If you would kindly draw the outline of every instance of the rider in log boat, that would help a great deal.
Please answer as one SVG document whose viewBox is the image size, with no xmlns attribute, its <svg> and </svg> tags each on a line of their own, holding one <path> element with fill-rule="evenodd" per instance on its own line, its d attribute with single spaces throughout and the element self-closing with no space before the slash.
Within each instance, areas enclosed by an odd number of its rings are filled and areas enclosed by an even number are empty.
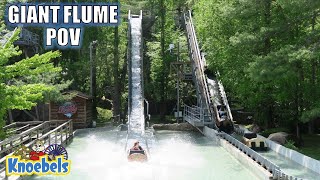
<svg viewBox="0 0 320 180">
<path fill-rule="evenodd" d="M 138 150 L 143 151 L 143 148 L 139 145 L 139 141 L 136 141 L 133 146 L 130 150 L 136 151 L 140 151 Z"/>
<path fill-rule="evenodd" d="M 140 146 L 138 141 L 136 141 L 131 149 L 130 149 L 128 157 L 128 160 L 131 161 L 145 162 L 149 159 L 148 158 L 144 149 Z"/>
</svg>

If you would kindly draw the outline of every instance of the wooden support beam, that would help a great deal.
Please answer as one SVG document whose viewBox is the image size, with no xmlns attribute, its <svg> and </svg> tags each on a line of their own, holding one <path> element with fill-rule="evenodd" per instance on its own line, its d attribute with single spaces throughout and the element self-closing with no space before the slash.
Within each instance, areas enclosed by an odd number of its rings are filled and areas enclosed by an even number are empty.
<svg viewBox="0 0 320 180">
<path fill-rule="evenodd" d="M 30 117 L 34 119 L 32 120 L 37 120 L 38 122 L 38 119 L 33 115 L 29 112 L 25 110 L 22 110 Z"/>
</svg>

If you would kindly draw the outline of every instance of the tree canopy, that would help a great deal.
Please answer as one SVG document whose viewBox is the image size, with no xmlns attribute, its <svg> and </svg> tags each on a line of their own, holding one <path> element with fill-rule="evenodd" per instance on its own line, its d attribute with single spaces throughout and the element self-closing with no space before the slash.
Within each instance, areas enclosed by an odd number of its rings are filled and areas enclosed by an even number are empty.
<svg viewBox="0 0 320 180">
<path fill-rule="evenodd" d="M 129 9 L 134 13 L 144 12 L 143 23 L 145 96 L 151 103 L 151 110 L 154 114 L 167 115 L 172 114 L 176 105 L 176 77 L 170 66 L 173 61 L 189 61 L 188 47 L 183 27 L 183 15 L 188 9 L 192 10 L 197 35 L 202 51 L 206 51 L 206 59 L 209 65 L 209 69 L 214 72 L 219 71 L 230 101 L 236 102 L 247 110 L 253 112 L 255 121 L 267 127 L 275 127 L 289 125 L 293 128 L 299 129 L 300 125 L 308 122 L 311 133 L 313 126 L 313 122 L 320 117 L 319 62 L 320 49 L 319 42 L 319 18 L 320 2 L 315 0 L 308 1 L 304 0 L 289 1 L 279 0 L 254 1 L 248 0 L 229 0 L 225 1 L 213 0 L 155 0 L 147 1 L 137 0 L 131 1 L 121 0 L 121 23 L 119 27 L 86 27 L 81 48 L 76 50 L 49 51 L 41 50 L 46 53 L 28 58 L 12 59 L 21 55 L 21 51 L 12 45 L 17 36 L 18 31 L 0 51 L 0 97 L 5 100 L 0 102 L 0 118 L 4 119 L 6 110 L 11 109 L 29 109 L 42 99 L 57 99 L 61 91 L 67 88 L 84 92 L 90 94 L 90 69 L 94 68 L 96 81 L 94 98 L 97 106 L 113 111 L 113 116 L 121 115 L 124 119 L 127 108 L 127 58 L 128 44 L 127 40 L 128 26 L 126 17 Z M 182 95 L 181 103 L 195 104 L 195 89 L 190 82 L 181 82 L 180 87 Z M 91 41 L 99 40 L 94 52 L 95 67 L 91 66 L 89 46 Z M 41 34 L 43 29 L 33 28 L 34 32 Z M 172 43 L 176 46 L 172 51 L 167 50 Z M 61 0 L 57 2 L 72 2 L 67 0 Z"/>
<path fill-rule="evenodd" d="M 256 114 L 255 119 L 269 127 L 288 124 L 297 125 L 301 122 L 311 122 L 320 116 L 319 111 L 319 98 L 320 92 L 318 87 L 319 77 L 318 67 L 319 63 L 319 13 L 320 3 L 316 1 L 306 1 L 302 0 L 292 1 L 275 1 L 269 0 L 265 1 L 235 0 L 228 1 L 206 0 L 199 0 L 194 3 L 194 10 L 197 32 L 203 44 L 203 48 L 207 53 L 211 69 L 219 71 L 228 90 L 234 99 L 238 100 L 243 106 L 248 108 Z"/>
</svg>

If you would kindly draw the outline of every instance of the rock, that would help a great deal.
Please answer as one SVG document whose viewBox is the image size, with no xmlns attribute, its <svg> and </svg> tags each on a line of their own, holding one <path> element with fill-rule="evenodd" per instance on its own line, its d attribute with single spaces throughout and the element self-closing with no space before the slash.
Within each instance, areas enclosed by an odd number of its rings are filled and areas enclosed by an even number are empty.
<svg viewBox="0 0 320 180">
<path fill-rule="evenodd" d="M 249 128 L 250 131 L 254 133 L 257 133 L 261 132 L 261 128 L 256 124 L 253 124 L 252 127 Z"/>
<path fill-rule="evenodd" d="M 197 131 L 197 129 L 190 124 L 188 123 L 176 123 L 172 124 L 154 124 L 152 127 L 156 130 L 165 130 L 182 131 Z"/>
<path fill-rule="evenodd" d="M 278 132 L 276 133 L 270 134 L 268 138 L 268 139 L 278 143 L 282 145 L 283 145 L 287 142 L 286 141 L 288 134 L 284 132 Z"/>
<path fill-rule="evenodd" d="M 127 131 L 128 129 L 128 125 L 126 124 L 122 124 L 118 127 L 120 127 L 120 131 Z"/>
</svg>

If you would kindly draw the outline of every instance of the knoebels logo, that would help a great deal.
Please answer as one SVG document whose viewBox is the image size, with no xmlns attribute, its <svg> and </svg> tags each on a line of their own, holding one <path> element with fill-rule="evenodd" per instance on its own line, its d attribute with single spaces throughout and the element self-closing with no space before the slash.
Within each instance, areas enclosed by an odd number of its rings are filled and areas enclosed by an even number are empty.
<svg viewBox="0 0 320 180">
<path fill-rule="evenodd" d="M 39 158 L 41 159 L 36 161 L 30 160 L 21 160 L 19 156 L 10 156 L 6 158 L 6 174 L 7 176 L 14 175 L 44 175 L 48 174 L 57 175 L 65 175 L 69 173 L 70 171 L 70 164 L 71 164 L 70 160 L 66 160 L 61 156 L 57 156 L 55 160 L 49 161 L 48 155 L 46 155 Z"/>
<path fill-rule="evenodd" d="M 32 147 L 32 150 L 24 146 L 21 147 L 10 156 L 6 156 L 6 176 L 15 175 L 49 175 L 47 174 L 56 175 L 67 175 L 70 171 L 71 162 L 68 158 L 67 152 L 63 146 L 56 144 L 50 145 L 46 148 L 44 148 L 44 144 L 37 139 Z"/>
</svg>

